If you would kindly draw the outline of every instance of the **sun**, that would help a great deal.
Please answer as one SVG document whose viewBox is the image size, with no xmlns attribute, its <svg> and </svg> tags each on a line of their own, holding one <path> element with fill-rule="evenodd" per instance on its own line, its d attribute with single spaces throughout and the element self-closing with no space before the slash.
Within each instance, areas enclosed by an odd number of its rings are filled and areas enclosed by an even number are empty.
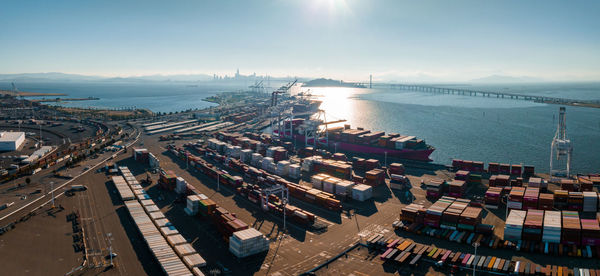
<svg viewBox="0 0 600 276">
<path fill-rule="evenodd" d="M 326 12 L 330 16 L 334 16 L 338 14 L 347 14 L 352 13 L 346 0 L 313 0 L 312 8 L 316 12 Z"/>
</svg>

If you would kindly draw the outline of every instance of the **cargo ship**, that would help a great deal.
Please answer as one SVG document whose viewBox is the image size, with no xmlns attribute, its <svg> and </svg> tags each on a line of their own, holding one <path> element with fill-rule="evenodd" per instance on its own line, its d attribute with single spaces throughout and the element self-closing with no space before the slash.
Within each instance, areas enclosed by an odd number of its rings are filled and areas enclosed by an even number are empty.
<svg viewBox="0 0 600 276">
<path fill-rule="evenodd" d="M 435 148 L 416 136 L 404 135 L 393 133 L 386 134 L 384 131 L 374 132 L 360 128 L 352 129 L 349 124 L 342 127 L 332 128 L 327 130 L 328 139 L 322 138 L 318 138 L 318 144 L 332 150 L 370 156 L 375 155 L 383 157 L 402 159 L 428 162 L 432 161 L 429 157 Z M 306 137 L 303 130 L 304 118 L 284 121 L 284 129 L 282 137 L 285 139 L 294 139 L 300 142 L 306 142 Z M 293 133 L 290 133 L 290 125 Z M 310 139 L 308 143 L 314 143 Z"/>
<path fill-rule="evenodd" d="M 318 111 L 322 101 L 318 100 L 310 99 L 313 95 L 303 93 L 298 95 L 298 99 L 293 105 L 292 110 L 296 118 L 303 118 L 303 117 L 307 118 Z"/>
</svg>

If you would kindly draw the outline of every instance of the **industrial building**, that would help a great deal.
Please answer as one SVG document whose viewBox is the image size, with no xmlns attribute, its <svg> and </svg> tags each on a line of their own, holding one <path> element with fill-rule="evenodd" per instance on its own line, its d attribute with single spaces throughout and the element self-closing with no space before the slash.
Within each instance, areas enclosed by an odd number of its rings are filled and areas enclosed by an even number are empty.
<svg viewBox="0 0 600 276">
<path fill-rule="evenodd" d="M 11 132 L 1 131 L 0 134 L 0 151 L 13 151 L 18 149 L 22 144 L 25 140 L 25 133 L 23 132 Z"/>
</svg>

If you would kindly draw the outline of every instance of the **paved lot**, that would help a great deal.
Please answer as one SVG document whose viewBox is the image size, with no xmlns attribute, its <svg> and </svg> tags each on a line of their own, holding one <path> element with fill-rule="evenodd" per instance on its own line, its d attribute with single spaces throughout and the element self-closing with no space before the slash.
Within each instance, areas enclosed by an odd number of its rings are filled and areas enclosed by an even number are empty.
<svg viewBox="0 0 600 276">
<path fill-rule="evenodd" d="M 377 187 L 374 191 L 374 200 L 363 203 L 349 202 L 344 205 L 351 208 L 340 213 L 333 213 L 322 208 L 293 199 L 290 204 L 299 206 L 313 212 L 329 224 L 328 231 L 321 234 L 314 234 L 292 223 L 289 228 L 290 236 L 280 241 L 274 241 L 255 274 L 261 275 L 295 275 L 308 270 L 329 259 L 358 241 L 379 233 L 389 236 L 411 237 L 416 241 L 426 244 L 434 244 L 439 247 L 469 252 L 469 246 L 402 232 L 394 232 L 391 223 L 398 218 L 400 209 L 410 201 L 428 206 L 432 203 L 425 198 L 425 190 L 420 187 L 421 180 L 434 177 L 447 178 L 453 177 L 450 173 L 443 171 L 409 170 L 409 178 L 413 184 L 408 201 L 405 193 L 392 190 L 385 186 Z M 281 219 L 264 213 L 255 205 L 251 204 L 246 200 L 238 197 L 227 187 L 221 186 L 218 193 L 215 181 L 192 171 L 186 170 L 184 163 L 176 159 L 163 149 L 168 143 L 153 141 L 154 137 L 145 137 L 146 147 L 161 160 L 161 166 L 166 169 L 175 171 L 177 175 L 184 178 L 201 192 L 212 198 L 215 202 L 238 215 L 242 220 L 258 229 L 268 237 L 275 238 L 282 223 Z M 594 267 L 598 265 L 594 260 L 575 258 L 562 258 L 558 261 L 551 256 L 506 250 L 494 250 L 480 247 L 480 253 L 518 260 L 528 260 L 541 264 L 558 264 L 570 266 Z M 502 235 L 504 212 L 486 212 L 484 222 L 496 225 L 496 235 Z M 194 219 L 184 217 L 176 226 L 186 228 L 188 223 L 196 223 Z M 169 207 L 170 213 L 179 213 L 184 206 L 173 205 Z M 483 187 L 477 186 L 469 188 L 474 192 L 479 192 Z M 198 252 L 206 252 L 207 248 L 197 247 Z M 380 263 L 375 262 L 377 269 L 383 268 Z M 201 235 L 192 231 L 187 236 Z M 167 195 L 165 206 L 171 204 Z M 394 271 L 383 271 L 390 273 L 400 273 L 398 269 Z M 351 274 L 353 270 L 348 270 L 341 274 Z M 217 242 L 218 248 L 226 243 Z M 219 260 L 226 268 L 228 263 Z M 219 254 L 227 257 L 226 251 Z M 427 273 L 436 273 L 433 269 Z M 155 192 L 165 194 L 162 190 Z M 186 141 L 178 141 L 179 145 Z M 254 264 L 261 260 L 254 260 Z M 179 222 L 178 218 L 172 221 Z M 212 261 L 209 256 L 208 261 Z"/>
<path fill-rule="evenodd" d="M 446 275 L 449 271 L 433 267 L 429 263 L 422 262 L 416 267 L 400 266 L 389 264 L 379 260 L 379 256 L 363 247 L 359 246 L 331 263 L 327 266 L 320 269 L 315 272 L 316 275 L 353 275 L 357 276 L 378 275 L 389 274 L 412 275 Z M 465 275 L 469 273 L 467 270 L 466 272 L 458 273 L 458 275 Z"/>
<path fill-rule="evenodd" d="M 70 200 L 61 200 L 56 201 L 66 209 L 52 215 L 48 215 L 45 208 L 37 215 L 32 217 L 27 221 L 17 224 L 16 228 L 0 236 L 0 253 L 3 257 L 0 260 L 0 265 L 3 275 L 62 275 L 83 263 L 83 253 L 74 251 L 72 236 L 73 232 L 71 223 L 66 221 L 66 216 L 74 206 Z"/>
<path fill-rule="evenodd" d="M 118 197 L 116 190 L 106 175 L 102 173 L 90 172 L 78 179 L 73 183 L 87 186 L 88 190 L 84 192 L 77 192 L 74 196 L 68 197 L 63 196 L 57 199 L 56 205 L 62 205 L 65 210 L 57 214 L 56 218 L 43 215 L 35 216 L 25 222 L 19 223 L 16 228 L 0 236 L 0 254 L 13 251 L 17 256 L 14 262 L 10 262 L 8 258 L 0 258 L 0 265 L 5 266 L 16 272 L 28 270 L 33 275 L 62 275 L 83 262 L 83 252 L 74 253 L 73 246 L 71 223 L 66 222 L 66 214 L 73 212 L 79 212 L 90 245 L 91 255 L 96 255 L 89 261 L 101 263 L 108 253 L 109 235 L 114 252 L 118 254 L 114 261 L 115 267 L 111 269 L 104 267 L 83 270 L 83 275 L 96 275 L 100 274 L 115 275 L 162 275 L 160 267 L 156 264 L 140 235 L 137 231 L 126 209 Z M 62 263 L 54 264 L 59 258 Z M 20 275 L 23 273 L 14 273 L 13 275 Z M 38 264 L 48 264 L 43 266 Z"/>
</svg>

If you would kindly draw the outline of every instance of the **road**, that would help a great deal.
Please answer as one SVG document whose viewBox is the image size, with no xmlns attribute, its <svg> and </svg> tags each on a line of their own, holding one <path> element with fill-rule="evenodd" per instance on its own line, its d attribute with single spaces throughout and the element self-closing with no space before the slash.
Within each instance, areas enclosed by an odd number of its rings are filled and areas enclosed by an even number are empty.
<svg viewBox="0 0 600 276">
<path fill-rule="evenodd" d="M 48 203 L 51 202 L 52 192 L 55 197 L 59 197 L 63 194 L 65 186 L 70 184 L 75 181 L 84 174 L 97 169 L 102 164 L 123 152 L 123 149 L 116 152 L 106 152 L 98 155 L 101 157 L 94 159 L 87 159 L 81 162 L 77 169 L 71 171 L 72 174 L 75 174 L 72 179 L 66 180 L 56 179 L 56 181 L 52 181 L 55 188 L 49 191 L 45 194 L 41 194 L 36 197 L 30 195 L 28 199 L 20 202 L 14 202 L 16 204 L 4 210 L 0 211 L 0 215 L 4 215 L 0 219 L 0 223 L 4 222 L 8 218 L 16 214 L 24 214 L 29 211 L 39 208 Z M 42 179 L 46 179 L 53 173 L 47 169 L 46 172 L 34 175 L 36 177 L 32 177 L 32 181 L 39 181 Z M 140 134 L 138 131 L 137 136 L 127 145 L 132 145 L 138 141 Z M 35 204 L 39 202 L 41 203 L 39 205 Z"/>
</svg>

